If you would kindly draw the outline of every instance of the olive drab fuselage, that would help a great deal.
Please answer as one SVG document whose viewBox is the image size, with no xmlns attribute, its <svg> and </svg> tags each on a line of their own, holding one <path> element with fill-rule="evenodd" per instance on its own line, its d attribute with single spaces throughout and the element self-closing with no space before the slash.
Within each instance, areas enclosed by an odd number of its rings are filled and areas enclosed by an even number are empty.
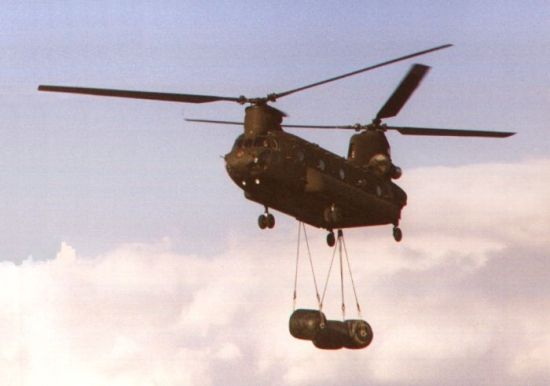
<svg viewBox="0 0 550 386">
<path fill-rule="evenodd" d="M 391 181 L 391 175 L 397 168 L 390 163 L 389 146 L 383 132 L 362 132 L 351 137 L 348 159 L 343 158 L 301 138 L 282 130 L 281 125 L 283 113 L 271 107 L 254 105 L 246 109 L 244 133 L 237 138 L 232 149 L 225 157 L 227 171 L 232 180 L 244 191 L 246 198 L 294 217 L 298 220 L 320 228 L 335 229 L 373 225 L 398 224 L 402 207 L 406 204 L 406 193 Z"/>
</svg>

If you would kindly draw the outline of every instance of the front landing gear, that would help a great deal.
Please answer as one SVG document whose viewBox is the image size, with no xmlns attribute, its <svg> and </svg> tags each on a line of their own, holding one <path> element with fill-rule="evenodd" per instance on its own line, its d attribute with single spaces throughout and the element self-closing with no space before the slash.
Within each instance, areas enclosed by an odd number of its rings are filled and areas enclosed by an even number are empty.
<svg viewBox="0 0 550 386">
<path fill-rule="evenodd" d="M 393 227 L 393 235 L 394 239 L 396 242 L 400 242 L 402 239 L 403 235 L 401 230 L 397 225 Z"/>
<path fill-rule="evenodd" d="M 275 225 L 275 219 L 273 215 L 272 214 L 268 212 L 268 208 L 266 206 L 265 211 L 265 213 L 259 216 L 258 219 L 258 225 L 260 229 L 267 229 L 265 228 L 272 229 Z"/>
</svg>

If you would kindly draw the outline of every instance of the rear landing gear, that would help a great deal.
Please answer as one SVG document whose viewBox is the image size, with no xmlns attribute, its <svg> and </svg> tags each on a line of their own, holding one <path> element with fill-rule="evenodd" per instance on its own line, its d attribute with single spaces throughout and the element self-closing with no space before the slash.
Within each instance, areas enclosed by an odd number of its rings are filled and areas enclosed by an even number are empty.
<svg viewBox="0 0 550 386">
<path fill-rule="evenodd" d="M 402 239 L 403 235 L 401 230 L 398 226 L 394 226 L 393 229 L 393 235 L 394 239 L 396 242 L 400 242 Z"/>
<path fill-rule="evenodd" d="M 333 247 L 334 246 L 336 241 L 335 236 L 333 231 L 332 230 L 327 234 L 326 239 L 327 244 L 329 247 Z"/>
<path fill-rule="evenodd" d="M 327 235 L 326 240 L 327 244 L 329 247 L 333 247 L 336 243 L 336 238 L 334 233 L 333 230 L 329 230 L 329 232 Z M 338 231 L 338 239 L 343 238 L 343 232 L 340 228 Z"/>
<path fill-rule="evenodd" d="M 265 228 L 272 229 L 275 225 L 275 220 L 274 216 L 270 213 L 269 214 L 268 209 L 266 206 L 265 213 L 259 216 L 258 219 L 258 225 L 260 229 L 267 229 Z"/>
</svg>

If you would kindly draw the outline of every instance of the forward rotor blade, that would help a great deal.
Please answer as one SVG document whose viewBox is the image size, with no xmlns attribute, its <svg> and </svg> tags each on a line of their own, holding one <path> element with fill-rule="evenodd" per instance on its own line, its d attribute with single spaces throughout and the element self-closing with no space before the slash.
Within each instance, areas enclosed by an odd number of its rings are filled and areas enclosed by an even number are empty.
<svg viewBox="0 0 550 386">
<path fill-rule="evenodd" d="M 430 67 L 419 64 L 414 64 L 410 70 L 378 113 L 376 117 L 377 120 L 396 116 L 415 90 L 428 71 Z"/>
<path fill-rule="evenodd" d="M 451 47 L 453 44 L 447 44 L 410 54 L 364 68 L 348 73 L 304 86 L 294 89 L 279 93 L 272 94 L 272 98 L 276 99 L 301 91 L 341 79 L 381 67 L 401 61 L 411 58 L 429 53 L 446 48 Z"/>
<path fill-rule="evenodd" d="M 207 123 L 219 124 L 232 125 L 240 125 L 240 126 L 244 125 L 244 122 L 230 121 L 211 120 L 201 119 L 188 119 L 186 118 L 185 120 L 190 122 Z"/>
<path fill-rule="evenodd" d="M 241 103 L 246 101 L 246 98 L 242 97 L 238 98 L 232 97 L 227 97 L 202 95 L 153 92 L 110 89 L 94 88 L 58 86 L 44 85 L 40 85 L 37 90 L 41 91 L 58 92 L 103 96 L 155 100 L 190 103 L 204 103 L 220 101 L 233 101 Z"/>
<path fill-rule="evenodd" d="M 280 126 L 287 128 L 294 128 L 315 129 L 356 129 L 356 127 L 355 126 L 347 125 L 297 125 L 287 124 L 283 124 Z"/>
<path fill-rule="evenodd" d="M 387 126 L 384 128 L 391 130 L 395 130 L 404 135 L 434 136 L 446 136 L 469 137 L 477 137 L 500 138 L 505 138 L 514 135 L 516 132 L 479 131 L 481 130 L 466 130 L 446 129 L 430 128 L 408 127 L 403 127 Z"/>
</svg>

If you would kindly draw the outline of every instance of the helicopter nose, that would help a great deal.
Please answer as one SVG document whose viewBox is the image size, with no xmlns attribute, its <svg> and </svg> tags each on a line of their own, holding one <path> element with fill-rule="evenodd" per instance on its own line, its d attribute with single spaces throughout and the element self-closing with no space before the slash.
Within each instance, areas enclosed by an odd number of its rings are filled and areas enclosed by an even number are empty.
<svg viewBox="0 0 550 386">
<path fill-rule="evenodd" d="M 250 169 L 254 164 L 254 157 L 250 154 L 240 151 L 235 152 L 227 154 L 224 158 L 226 163 L 226 168 L 230 175 L 243 176 L 249 173 Z"/>
</svg>

